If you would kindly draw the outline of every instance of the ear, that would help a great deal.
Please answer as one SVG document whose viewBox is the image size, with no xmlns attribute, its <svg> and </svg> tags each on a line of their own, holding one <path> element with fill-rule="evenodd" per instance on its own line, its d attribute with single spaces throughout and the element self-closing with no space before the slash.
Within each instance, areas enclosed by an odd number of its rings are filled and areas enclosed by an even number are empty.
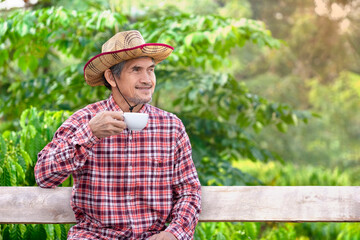
<svg viewBox="0 0 360 240">
<path fill-rule="evenodd" d="M 107 81 L 112 87 L 116 87 L 116 85 L 114 77 L 110 69 L 106 69 L 108 70 L 105 70 L 104 75 Z"/>
</svg>

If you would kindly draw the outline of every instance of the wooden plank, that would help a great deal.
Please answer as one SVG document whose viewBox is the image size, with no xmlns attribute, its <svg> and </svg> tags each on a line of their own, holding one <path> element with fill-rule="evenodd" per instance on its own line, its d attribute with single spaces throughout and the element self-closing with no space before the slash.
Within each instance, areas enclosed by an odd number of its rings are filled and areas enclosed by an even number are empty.
<svg viewBox="0 0 360 240">
<path fill-rule="evenodd" d="M 247 221 L 256 222 L 360 222 L 360 187 L 352 187 L 300 186 L 294 187 L 262 186 L 212 187 L 206 186 L 202 188 L 202 212 L 200 216 L 200 221 L 205 222 L 245 222 Z M 70 204 L 71 192 L 71 188 L 42 189 L 37 187 L 0 187 L 0 223 L 74 223 L 75 219 Z"/>
<path fill-rule="evenodd" d="M 296 186 L 292 187 L 272 186 L 247 186 L 245 187 L 212 187 L 204 188 L 202 196 L 202 212 L 200 220 L 208 222 L 229 221 L 244 222 L 248 221 L 253 222 L 360 222 L 360 187 L 320 186 Z"/>
<path fill-rule="evenodd" d="M 74 214 L 70 205 L 71 191 L 71 187 L 61 188 L 61 187 L 53 189 L 44 189 L 37 187 L 0 187 L 0 223 L 74 223 L 75 219 Z"/>
</svg>

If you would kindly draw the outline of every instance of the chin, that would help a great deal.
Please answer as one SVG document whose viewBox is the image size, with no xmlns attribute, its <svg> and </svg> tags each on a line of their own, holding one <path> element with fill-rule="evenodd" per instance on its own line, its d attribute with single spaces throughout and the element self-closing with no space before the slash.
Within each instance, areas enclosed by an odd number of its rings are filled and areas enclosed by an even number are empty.
<svg viewBox="0 0 360 240">
<path fill-rule="evenodd" d="M 144 101 L 144 104 L 149 103 L 153 102 L 152 101 L 152 97 L 151 97 L 146 101 Z"/>
<path fill-rule="evenodd" d="M 131 99 L 131 103 L 132 102 L 135 104 L 143 104 L 150 103 L 152 101 L 152 97 L 149 97 L 145 98 L 137 98 Z"/>
<path fill-rule="evenodd" d="M 142 97 L 139 98 L 139 99 L 143 104 L 148 103 L 150 103 L 152 100 L 152 94 L 148 95 L 146 95 Z"/>
</svg>

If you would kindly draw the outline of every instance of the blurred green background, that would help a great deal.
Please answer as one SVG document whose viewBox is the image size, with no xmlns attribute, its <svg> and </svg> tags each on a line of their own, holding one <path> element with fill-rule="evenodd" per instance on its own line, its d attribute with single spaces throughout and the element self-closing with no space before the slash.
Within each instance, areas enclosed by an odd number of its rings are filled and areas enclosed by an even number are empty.
<svg viewBox="0 0 360 240">
<path fill-rule="evenodd" d="M 56 129 L 74 111 L 92 102 L 107 98 L 110 93 L 103 87 L 91 88 L 85 84 L 82 69 L 87 60 L 100 52 L 102 43 L 118 31 L 138 29 L 147 42 L 163 42 L 175 47 L 173 54 L 156 68 L 157 86 L 152 104 L 177 114 L 185 124 L 193 146 L 193 156 L 202 185 L 291 185 L 357 186 L 360 182 L 360 63 L 360 0 L 232 0 L 164 1 L 74 0 L 14 1 L 0 1 L 0 186 L 35 186 L 33 168 L 39 151 L 50 141 Z M 195 239 L 360 239 L 360 225 L 355 223 L 202 223 L 197 226 Z M 23 225 L 1 224 L 0 239 L 65 239 L 70 225 Z M 70 177 L 62 186 L 72 186 Z"/>
</svg>

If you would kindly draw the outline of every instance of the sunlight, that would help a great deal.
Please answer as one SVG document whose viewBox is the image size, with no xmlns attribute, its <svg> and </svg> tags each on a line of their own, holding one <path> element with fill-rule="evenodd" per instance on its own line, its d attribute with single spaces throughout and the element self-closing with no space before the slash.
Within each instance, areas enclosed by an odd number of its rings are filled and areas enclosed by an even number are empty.
<svg viewBox="0 0 360 240">
<path fill-rule="evenodd" d="M 18 8 L 25 7 L 25 1 L 21 0 L 6 0 L 0 3 L 0 9 L 4 9 L 8 10 L 12 8 Z M 34 4 L 35 4 L 39 1 L 37 0 L 29 0 L 28 2 L 33 5 Z"/>
</svg>

